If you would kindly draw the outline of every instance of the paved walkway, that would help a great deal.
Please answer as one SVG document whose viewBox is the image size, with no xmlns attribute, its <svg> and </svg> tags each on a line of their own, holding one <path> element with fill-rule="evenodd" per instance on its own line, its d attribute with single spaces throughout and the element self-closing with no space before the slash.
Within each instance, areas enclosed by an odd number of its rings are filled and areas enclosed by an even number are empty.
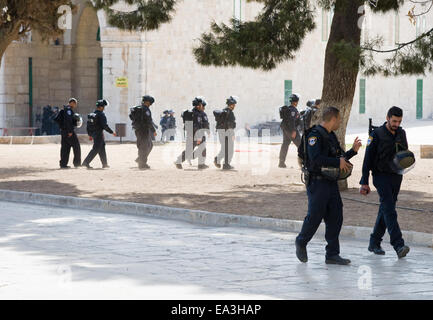
<svg viewBox="0 0 433 320">
<path fill-rule="evenodd" d="M 295 257 L 293 243 L 295 234 L 243 228 L 210 228 L 173 221 L 87 211 L 0 202 L 0 299 L 19 298 L 62 298 L 177 299 L 267 299 L 433 299 L 433 251 L 428 248 L 413 247 L 407 258 L 399 261 L 390 247 L 386 244 L 387 255 L 383 257 L 375 256 L 367 252 L 365 243 L 350 240 L 342 241 L 343 255 L 352 258 L 352 266 L 328 266 L 324 264 L 324 242 L 317 238 L 309 245 L 310 263 L 300 264 Z"/>
</svg>

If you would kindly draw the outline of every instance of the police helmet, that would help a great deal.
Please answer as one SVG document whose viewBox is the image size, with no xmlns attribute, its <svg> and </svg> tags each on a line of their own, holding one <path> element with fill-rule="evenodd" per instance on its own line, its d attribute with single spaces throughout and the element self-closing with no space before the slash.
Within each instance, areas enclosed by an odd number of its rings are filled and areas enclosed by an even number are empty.
<svg viewBox="0 0 433 320">
<path fill-rule="evenodd" d="M 146 95 L 142 97 L 142 103 L 147 102 L 145 101 L 150 102 L 151 106 L 155 101 L 155 100 L 152 96 Z"/>
<path fill-rule="evenodd" d="M 196 107 L 197 106 L 201 104 L 204 106 L 208 105 L 207 104 L 204 97 L 200 96 L 196 96 L 192 102 L 192 106 Z"/>
<path fill-rule="evenodd" d="M 79 104 L 78 103 L 77 99 L 73 98 L 70 98 L 69 101 L 69 103 L 74 102 L 75 104 Z"/>
<path fill-rule="evenodd" d="M 406 173 L 412 169 L 415 165 L 415 158 L 414 153 L 408 150 L 404 150 L 404 151 L 397 152 L 393 159 L 392 164 L 392 166 L 395 172 L 401 175 Z"/>
<path fill-rule="evenodd" d="M 229 105 L 237 104 L 238 102 L 238 97 L 234 96 L 230 96 L 226 101 L 226 104 Z"/>
<path fill-rule="evenodd" d="M 96 103 L 96 107 L 104 107 L 104 108 L 108 106 L 109 106 L 109 102 L 107 100 L 103 99 L 99 100 Z"/>
<path fill-rule="evenodd" d="M 291 94 L 290 96 L 290 100 L 291 104 L 293 102 L 298 102 L 300 99 L 299 95 L 297 94 Z"/>
<path fill-rule="evenodd" d="M 73 118 L 73 123 L 76 128 L 81 128 L 82 124 L 83 124 L 83 120 L 80 114 L 76 113 L 74 113 Z"/>
<path fill-rule="evenodd" d="M 308 100 L 306 104 L 306 106 L 311 108 L 312 107 L 315 105 L 315 100 Z"/>
</svg>

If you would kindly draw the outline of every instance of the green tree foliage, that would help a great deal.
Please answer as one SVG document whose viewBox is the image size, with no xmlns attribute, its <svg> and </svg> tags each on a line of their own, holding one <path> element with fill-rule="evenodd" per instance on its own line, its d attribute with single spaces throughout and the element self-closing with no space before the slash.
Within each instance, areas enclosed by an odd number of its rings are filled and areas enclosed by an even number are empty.
<svg viewBox="0 0 433 320">
<path fill-rule="evenodd" d="M 148 30 L 154 30 L 159 28 L 161 24 L 166 23 L 170 21 L 175 10 L 176 0 L 149 0 L 145 1 L 141 0 L 124 0 L 123 2 L 133 7 L 133 10 L 129 12 L 120 12 L 112 8 L 112 6 L 120 2 L 119 0 L 96 0 L 92 2 L 96 9 L 103 9 L 107 14 L 110 25 L 123 29 L 132 31 L 133 30 L 137 30 L 141 31 Z"/>
<path fill-rule="evenodd" d="M 72 4 L 70 0 L 34 0 L 30 1 L 26 0 L 0 0 L 0 61 L 3 54 L 12 41 L 18 40 L 31 30 L 38 32 L 44 39 L 57 36 L 62 34 L 63 30 L 59 29 L 58 23 L 59 19 L 63 13 L 58 13 L 59 6 L 68 5 L 73 8 Z"/>
</svg>

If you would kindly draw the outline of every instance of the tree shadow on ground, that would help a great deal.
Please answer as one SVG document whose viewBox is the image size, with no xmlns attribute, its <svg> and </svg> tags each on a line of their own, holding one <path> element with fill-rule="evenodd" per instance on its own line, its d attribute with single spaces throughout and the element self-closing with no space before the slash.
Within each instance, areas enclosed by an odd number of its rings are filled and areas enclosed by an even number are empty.
<svg viewBox="0 0 433 320">
<path fill-rule="evenodd" d="M 35 173 L 46 172 L 51 170 L 45 168 L 27 167 L 10 167 L 8 168 L 0 168 L 0 179 L 5 179 L 12 178 L 29 175 Z"/>
<path fill-rule="evenodd" d="M 47 194 L 61 195 L 72 196 L 78 197 L 83 195 L 83 192 L 74 185 L 69 183 L 62 183 L 55 180 L 23 180 L 19 181 L 0 181 L 0 189 L 5 190 L 10 190 L 36 193 Z"/>
</svg>

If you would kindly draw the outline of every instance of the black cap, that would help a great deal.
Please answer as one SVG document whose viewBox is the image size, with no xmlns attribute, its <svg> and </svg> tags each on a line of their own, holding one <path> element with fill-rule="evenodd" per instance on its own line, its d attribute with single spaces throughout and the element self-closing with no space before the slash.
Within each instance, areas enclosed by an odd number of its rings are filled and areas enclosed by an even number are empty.
<svg viewBox="0 0 433 320">
<path fill-rule="evenodd" d="M 150 102 L 151 106 L 155 101 L 155 100 L 152 96 L 146 95 L 142 97 L 142 101 L 143 103 L 147 101 Z"/>
</svg>

